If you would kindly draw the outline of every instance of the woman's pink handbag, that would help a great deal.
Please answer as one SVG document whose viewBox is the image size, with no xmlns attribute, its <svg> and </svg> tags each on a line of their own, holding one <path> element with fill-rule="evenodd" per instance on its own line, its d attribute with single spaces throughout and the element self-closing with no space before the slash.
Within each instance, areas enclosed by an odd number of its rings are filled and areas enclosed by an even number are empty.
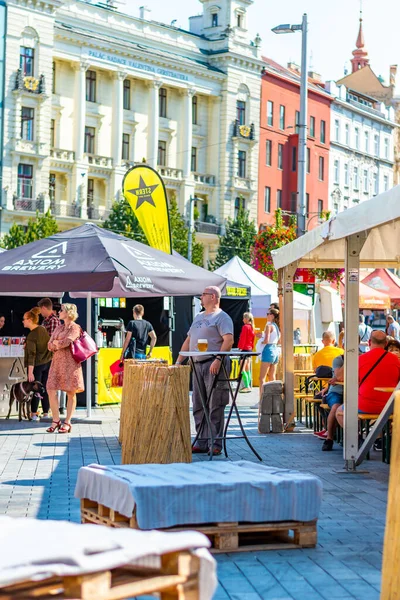
<svg viewBox="0 0 400 600">
<path fill-rule="evenodd" d="M 98 349 L 96 344 L 94 340 L 81 328 L 81 332 L 80 337 L 75 340 L 71 345 L 71 352 L 74 359 L 77 363 L 81 363 L 85 361 L 92 356 L 97 353 Z"/>
</svg>

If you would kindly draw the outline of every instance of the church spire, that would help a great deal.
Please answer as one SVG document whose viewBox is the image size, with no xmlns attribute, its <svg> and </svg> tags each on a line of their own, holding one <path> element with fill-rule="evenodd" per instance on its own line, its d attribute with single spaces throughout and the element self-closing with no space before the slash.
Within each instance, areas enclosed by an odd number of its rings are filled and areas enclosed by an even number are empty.
<svg viewBox="0 0 400 600">
<path fill-rule="evenodd" d="M 369 64 L 368 52 L 364 49 L 365 45 L 363 29 L 362 6 L 362 0 L 361 0 L 360 15 L 360 22 L 358 35 L 356 43 L 356 49 L 352 52 L 353 56 L 351 60 L 353 73 Z"/>
</svg>

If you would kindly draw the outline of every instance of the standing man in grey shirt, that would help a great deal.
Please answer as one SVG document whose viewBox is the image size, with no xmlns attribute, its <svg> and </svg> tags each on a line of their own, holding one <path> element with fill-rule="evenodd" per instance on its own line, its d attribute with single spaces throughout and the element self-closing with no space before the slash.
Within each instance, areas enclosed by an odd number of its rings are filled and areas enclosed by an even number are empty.
<svg viewBox="0 0 400 600">
<path fill-rule="evenodd" d="M 188 335 L 182 346 L 181 351 L 198 351 L 197 344 L 199 339 L 208 339 L 208 351 L 231 351 L 233 344 L 233 321 L 220 307 L 221 290 L 217 287 L 211 286 L 205 289 L 201 297 L 201 301 L 205 310 L 196 316 L 189 330 Z M 196 429 L 200 439 L 192 449 L 193 453 L 210 453 L 210 434 L 206 420 L 203 421 L 204 412 L 201 397 L 207 398 L 215 377 L 219 371 L 221 358 L 214 358 L 207 355 L 203 357 L 196 357 L 196 370 L 199 380 L 193 376 L 193 413 Z M 224 425 L 224 410 L 229 401 L 229 388 L 226 382 L 221 381 L 216 384 L 211 397 L 208 408 L 212 431 L 214 439 L 223 435 Z M 214 445 L 213 454 L 218 455 L 222 453 L 222 439 L 216 439 Z M 181 364 L 185 357 L 179 355 L 176 364 Z M 227 371 L 229 374 L 229 359 L 225 358 Z"/>
</svg>

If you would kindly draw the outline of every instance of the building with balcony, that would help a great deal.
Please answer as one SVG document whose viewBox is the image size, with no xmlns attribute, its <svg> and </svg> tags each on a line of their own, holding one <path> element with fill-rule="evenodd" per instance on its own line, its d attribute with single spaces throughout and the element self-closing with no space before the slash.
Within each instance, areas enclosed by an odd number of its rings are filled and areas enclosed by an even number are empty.
<svg viewBox="0 0 400 600">
<path fill-rule="evenodd" d="M 392 105 L 395 71 L 394 66 L 390 69 L 391 85 L 387 86 L 373 73 L 365 46 L 361 18 L 354 56 L 351 60 L 352 72 L 336 82 L 326 82 L 326 88 L 333 97 L 331 116 L 331 136 L 330 147 L 331 151 L 329 181 L 329 209 L 336 213 L 351 207 L 393 187 L 394 181 L 395 142 L 398 128 L 395 122 L 395 110 Z"/>
<path fill-rule="evenodd" d="M 298 166 L 298 127 L 300 115 L 300 68 L 291 62 L 287 68 L 268 58 L 263 58 L 264 66 L 262 79 L 259 172 L 258 225 L 275 223 L 275 210 L 279 208 L 288 213 L 298 213 L 300 209 L 297 190 Z M 306 225 L 308 230 L 318 225 L 322 212 L 328 208 L 328 190 L 331 96 L 326 92 L 318 75 L 310 72 L 309 76 L 308 99 L 306 201 Z"/>
<path fill-rule="evenodd" d="M 205 244 L 205 262 L 212 258 L 218 245 L 218 236 L 227 217 L 233 217 L 240 202 L 248 209 L 252 218 L 256 219 L 257 207 L 260 95 L 260 39 L 249 40 L 246 13 L 255 0 L 221 0 L 217 6 L 213 0 L 200 0 L 203 13 L 190 19 L 189 31 L 163 24 L 151 19 L 150 11 L 142 6 L 137 17 L 122 14 L 110 0 L 98 4 L 84 0 L 29 0 L 9 0 L 8 7 L 4 147 L 1 232 L 7 232 L 13 222 L 23 223 L 38 210 L 50 208 L 64 229 L 80 224 L 82 219 L 100 221 L 106 218 L 114 201 L 120 199 L 123 176 L 131 165 L 144 162 L 158 170 L 164 180 L 169 198 L 175 197 L 182 213 L 187 216 L 190 197 L 198 197 L 197 239 Z"/>
</svg>

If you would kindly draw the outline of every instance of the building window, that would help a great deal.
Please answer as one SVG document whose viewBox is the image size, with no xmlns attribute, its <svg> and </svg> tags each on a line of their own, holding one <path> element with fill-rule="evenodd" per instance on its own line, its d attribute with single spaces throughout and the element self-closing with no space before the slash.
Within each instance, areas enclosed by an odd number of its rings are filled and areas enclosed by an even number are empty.
<svg viewBox="0 0 400 600">
<path fill-rule="evenodd" d="M 363 172 L 363 182 L 364 192 L 368 193 L 368 172 L 369 171 L 365 170 Z"/>
<path fill-rule="evenodd" d="M 384 143 L 384 157 L 387 159 L 389 159 L 389 139 L 385 138 Z"/>
<path fill-rule="evenodd" d="M 125 160 L 129 160 L 130 158 L 130 135 L 125 133 L 122 136 L 122 159 Z"/>
<path fill-rule="evenodd" d="M 191 171 L 193 172 L 197 172 L 197 147 L 192 147 L 191 150 Z"/>
<path fill-rule="evenodd" d="M 128 79 L 124 79 L 123 84 L 123 109 L 126 110 L 130 110 L 131 108 L 131 81 Z"/>
<path fill-rule="evenodd" d="M 166 118 L 167 116 L 167 90 L 164 88 L 160 88 L 159 93 L 159 117 Z"/>
<path fill-rule="evenodd" d="M 32 199 L 33 195 L 33 166 L 31 165 L 20 163 L 18 166 L 18 174 L 17 189 L 18 197 L 22 199 Z"/>
<path fill-rule="evenodd" d="M 384 183 L 384 191 L 388 191 L 389 187 L 389 178 L 386 174 L 383 179 Z"/>
<path fill-rule="evenodd" d="M 89 180 L 88 178 L 87 189 L 87 206 L 92 207 L 94 203 L 94 179 L 90 178 Z"/>
<path fill-rule="evenodd" d="M 298 148 L 294 147 L 292 149 L 292 171 L 295 172 L 297 167 L 297 149 Z"/>
<path fill-rule="evenodd" d="M 345 143 L 348 147 L 350 139 L 349 125 L 347 123 L 345 126 Z"/>
<path fill-rule="evenodd" d="M 278 209 L 282 208 L 282 190 L 277 189 L 276 204 L 276 208 Z"/>
<path fill-rule="evenodd" d="M 218 27 L 218 14 L 216 13 L 212 13 L 211 18 L 211 26 L 214 27 Z"/>
<path fill-rule="evenodd" d="M 284 130 L 285 128 L 285 106 L 281 105 L 280 104 L 279 122 L 279 126 L 281 130 Z"/>
<path fill-rule="evenodd" d="M 278 144 L 278 169 L 283 169 L 283 144 Z"/>
<path fill-rule="evenodd" d="M 369 132 L 367 131 L 364 132 L 365 142 L 365 152 L 368 153 L 369 153 Z"/>
<path fill-rule="evenodd" d="M 267 101 L 267 125 L 269 126 L 273 126 L 273 102 L 271 101 Z"/>
<path fill-rule="evenodd" d="M 340 124 L 339 120 L 335 120 L 335 139 L 338 143 L 340 140 Z"/>
<path fill-rule="evenodd" d="M 291 211 L 294 215 L 295 214 L 297 213 L 297 193 L 295 192 L 291 192 Z"/>
<path fill-rule="evenodd" d="M 340 175 L 339 174 L 340 169 L 339 160 L 335 160 L 334 163 L 334 182 L 335 184 L 339 184 Z"/>
<path fill-rule="evenodd" d="M 238 100 L 237 103 L 237 119 L 239 123 L 239 125 L 245 125 L 246 121 L 246 102 L 244 101 Z"/>
<path fill-rule="evenodd" d="M 334 203 L 333 208 L 334 208 L 334 212 L 337 213 L 338 213 L 339 209 L 339 207 L 338 203 Z"/>
<path fill-rule="evenodd" d="M 269 187 L 265 187 L 264 196 L 264 212 L 266 213 L 270 213 L 271 211 L 271 188 Z"/>
<path fill-rule="evenodd" d="M 52 67 L 52 92 L 53 94 L 56 93 L 56 65 L 54 61 L 53 60 Z"/>
<path fill-rule="evenodd" d="M 272 141 L 270 140 L 266 140 L 266 166 L 271 166 L 272 162 Z"/>
<path fill-rule="evenodd" d="M 95 154 L 95 128 L 91 127 L 85 127 L 85 133 L 84 152 L 90 154 Z"/>
<path fill-rule="evenodd" d="M 374 195 L 378 195 L 379 191 L 379 184 L 378 175 L 379 174 L 375 173 L 373 175 L 373 183 Z"/>
<path fill-rule="evenodd" d="M 167 146 L 165 141 L 163 141 L 159 140 L 158 145 L 158 159 L 157 164 L 160 166 L 166 166 L 166 156 Z"/>
<path fill-rule="evenodd" d="M 55 203 L 56 191 L 56 176 L 54 173 L 50 173 L 49 178 L 49 196 L 51 204 Z"/>
<path fill-rule="evenodd" d="M 21 112 L 21 139 L 29 141 L 33 141 L 34 137 L 34 108 L 22 107 Z"/>
<path fill-rule="evenodd" d="M 244 211 L 246 210 L 245 199 L 246 198 L 240 197 L 236 197 L 235 201 L 234 212 L 234 219 L 237 219 L 239 214 L 240 209 L 242 209 Z"/>
<path fill-rule="evenodd" d="M 306 208 L 305 206 L 306 212 L 306 217 L 308 218 L 310 214 L 309 208 L 310 204 L 310 200 L 309 193 L 306 193 Z"/>
<path fill-rule="evenodd" d="M 347 188 L 349 185 L 349 166 L 346 162 L 344 165 L 344 184 Z"/>
<path fill-rule="evenodd" d="M 237 14 L 237 15 L 237 27 L 239 28 L 243 27 L 242 26 L 243 15 L 240 13 Z"/>
<path fill-rule="evenodd" d="M 320 142 L 323 144 L 325 144 L 326 140 L 326 122 L 323 120 L 321 120 L 320 137 Z"/>
<path fill-rule="evenodd" d="M 34 76 L 34 49 L 22 46 L 20 49 L 20 68 L 23 76 Z"/>
<path fill-rule="evenodd" d="M 322 219 L 323 215 L 323 213 L 322 215 L 324 209 L 323 206 L 323 200 L 319 199 L 318 202 L 318 211 L 319 219 Z"/>
<path fill-rule="evenodd" d="M 354 167 L 354 179 L 353 188 L 356 190 L 360 189 L 359 188 L 359 176 L 358 167 Z"/>
<path fill-rule="evenodd" d="M 51 119 L 50 138 L 50 144 L 53 149 L 55 146 L 55 120 L 53 119 Z"/>
<path fill-rule="evenodd" d="M 322 181 L 324 180 L 324 157 L 319 157 L 319 180 Z"/>
<path fill-rule="evenodd" d="M 359 149 L 359 141 L 360 143 L 359 136 L 359 129 L 357 126 L 355 129 L 355 148 L 358 149 Z"/>
<path fill-rule="evenodd" d="M 192 123 L 193 125 L 197 125 L 198 123 L 198 98 L 195 94 L 192 99 Z"/>
<path fill-rule="evenodd" d="M 299 127 L 300 117 L 300 113 L 301 112 L 297 111 L 295 113 L 295 133 L 299 134 Z"/>
<path fill-rule="evenodd" d="M 311 151 L 309 147 L 307 147 L 306 152 L 306 172 L 309 173 L 310 173 L 311 165 Z"/>
<path fill-rule="evenodd" d="M 96 102 L 96 82 L 97 76 L 96 72 L 92 70 L 88 70 L 86 73 L 86 101 L 91 102 Z"/>
<path fill-rule="evenodd" d="M 246 178 L 246 152 L 242 150 L 241 149 L 238 153 L 238 176 L 242 178 Z"/>
<path fill-rule="evenodd" d="M 375 156 L 379 156 L 380 148 L 379 137 L 380 136 L 376 135 L 374 137 L 374 152 Z"/>
<path fill-rule="evenodd" d="M 315 117 L 311 116 L 310 119 L 310 136 L 314 138 L 315 138 Z"/>
</svg>

